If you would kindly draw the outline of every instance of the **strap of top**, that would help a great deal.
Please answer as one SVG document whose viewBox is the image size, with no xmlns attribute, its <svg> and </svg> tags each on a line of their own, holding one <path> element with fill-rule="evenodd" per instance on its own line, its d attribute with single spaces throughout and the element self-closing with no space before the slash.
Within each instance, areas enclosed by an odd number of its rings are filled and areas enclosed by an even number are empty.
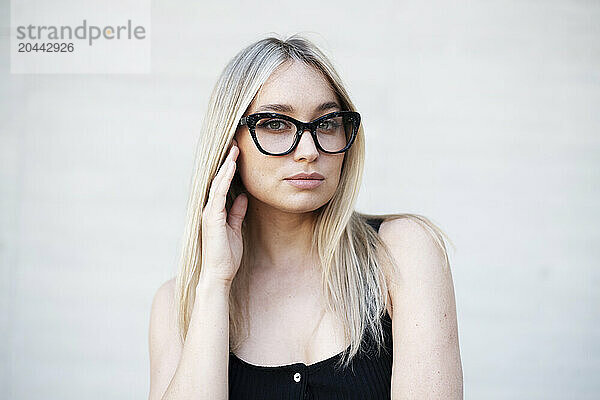
<svg viewBox="0 0 600 400">
<path fill-rule="evenodd" d="M 366 220 L 367 222 L 371 227 L 378 232 L 379 230 L 379 228 L 384 219 L 382 218 L 370 218 Z"/>
</svg>

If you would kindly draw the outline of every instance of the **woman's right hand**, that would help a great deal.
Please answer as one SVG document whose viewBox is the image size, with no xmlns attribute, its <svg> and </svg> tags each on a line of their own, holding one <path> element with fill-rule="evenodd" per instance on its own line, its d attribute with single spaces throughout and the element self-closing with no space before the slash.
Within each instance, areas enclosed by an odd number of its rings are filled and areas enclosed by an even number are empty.
<svg viewBox="0 0 600 400">
<path fill-rule="evenodd" d="M 207 203 L 202 212 L 201 230 L 202 256 L 202 265 L 199 278 L 215 279 L 219 282 L 230 286 L 240 266 L 243 249 L 241 227 L 247 209 L 248 201 L 247 195 L 243 193 L 237 196 L 232 205 L 228 216 L 225 204 L 228 191 L 236 169 L 236 159 L 240 152 L 234 139 L 232 146 L 224 162 L 211 183 Z"/>
</svg>

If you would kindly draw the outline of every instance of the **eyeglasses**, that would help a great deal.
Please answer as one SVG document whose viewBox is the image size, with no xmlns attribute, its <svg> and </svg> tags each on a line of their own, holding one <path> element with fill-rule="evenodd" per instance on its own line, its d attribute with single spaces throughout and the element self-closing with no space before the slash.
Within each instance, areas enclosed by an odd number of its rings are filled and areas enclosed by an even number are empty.
<svg viewBox="0 0 600 400">
<path fill-rule="evenodd" d="M 239 122 L 240 126 L 247 125 L 250 133 L 259 151 L 266 155 L 281 156 L 291 153 L 297 146 L 304 130 L 309 129 L 316 147 L 324 153 L 333 154 L 345 152 L 349 149 L 354 141 L 359 128 L 361 118 L 359 112 L 349 111 L 337 111 L 322 116 L 310 122 L 302 122 L 284 114 L 263 112 L 249 115 L 241 118 Z"/>
</svg>

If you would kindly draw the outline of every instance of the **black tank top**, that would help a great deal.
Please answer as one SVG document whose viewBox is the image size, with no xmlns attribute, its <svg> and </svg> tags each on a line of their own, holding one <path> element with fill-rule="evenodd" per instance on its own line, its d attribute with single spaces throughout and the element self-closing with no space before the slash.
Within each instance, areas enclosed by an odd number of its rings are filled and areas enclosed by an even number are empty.
<svg viewBox="0 0 600 400">
<path fill-rule="evenodd" d="M 278 366 L 264 366 L 254 365 L 240 359 L 231 351 L 229 358 L 229 399 L 238 400 L 315 400 L 338 399 L 350 400 L 367 399 L 377 400 L 390 398 L 392 363 L 392 321 L 387 309 L 382 319 L 382 326 L 384 333 L 384 345 L 378 355 L 373 340 L 369 334 L 365 334 L 359 351 L 346 369 L 338 369 L 336 365 L 343 353 L 339 353 L 327 359 L 312 364 L 296 363 Z M 382 220 L 367 220 L 377 232 Z"/>
</svg>

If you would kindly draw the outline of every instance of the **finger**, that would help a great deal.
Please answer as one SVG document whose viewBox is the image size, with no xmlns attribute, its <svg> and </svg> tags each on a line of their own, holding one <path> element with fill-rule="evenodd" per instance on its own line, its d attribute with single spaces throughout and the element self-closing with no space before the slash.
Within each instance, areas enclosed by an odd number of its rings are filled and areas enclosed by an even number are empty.
<svg viewBox="0 0 600 400">
<path fill-rule="evenodd" d="M 216 188 L 218 189 L 222 188 L 222 184 L 228 186 L 224 193 L 226 193 L 230 184 L 231 178 L 233 177 L 233 173 L 230 177 L 229 175 L 228 167 L 224 169 L 223 174 L 220 178 Z M 224 164 L 225 165 L 233 162 L 234 170 L 233 172 L 235 172 L 236 163 L 234 162 L 239 154 L 239 150 L 236 146 L 232 146 Z"/>
<path fill-rule="evenodd" d="M 247 209 L 248 203 L 248 199 L 246 194 L 242 193 L 236 197 L 229 212 L 228 223 L 234 231 L 239 232 L 241 229 L 242 223 Z"/>
<path fill-rule="evenodd" d="M 232 179 L 235 173 L 236 167 L 235 161 L 231 160 L 232 161 L 228 161 L 227 167 L 222 179 L 219 184 L 214 194 L 212 208 L 218 212 L 225 212 L 226 198 L 230 185 Z"/>
<path fill-rule="evenodd" d="M 239 154 L 239 148 L 236 146 L 232 146 L 229 154 L 224 164 L 225 165 L 232 163 L 234 168 L 233 173 L 230 175 L 229 167 L 226 167 L 223 171 L 222 177 L 220 175 L 219 181 L 215 189 L 218 190 L 222 190 L 224 185 L 226 186 L 225 191 L 225 195 L 226 195 L 232 178 L 235 172 L 236 166 L 235 160 Z"/>
<path fill-rule="evenodd" d="M 212 203 L 215 196 L 215 193 L 219 187 L 225 176 L 227 172 L 228 163 L 233 157 L 237 149 L 237 147 L 232 146 L 226 158 L 213 179 L 210 186 L 209 191 L 209 196 L 207 202 L 207 206 Z"/>
</svg>

